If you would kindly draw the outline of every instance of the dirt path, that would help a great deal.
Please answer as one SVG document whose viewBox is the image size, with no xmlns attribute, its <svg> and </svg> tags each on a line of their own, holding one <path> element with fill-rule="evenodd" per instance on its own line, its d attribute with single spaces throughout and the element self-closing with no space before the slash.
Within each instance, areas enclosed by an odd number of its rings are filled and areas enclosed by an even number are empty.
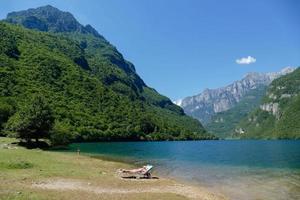
<svg viewBox="0 0 300 200">
<path fill-rule="evenodd" d="M 219 195 L 213 194 L 203 189 L 196 187 L 190 186 L 186 186 L 181 184 L 177 184 L 165 186 L 147 186 L 137 187 L 133 189 L 131 188 L 128 189 L 126 188 L 106 187 L 94 185 L 90 184 L 90 183 L 77 180 L 61 179 L 54 180 L 49 180 L 37 183 L 32 184 L 33 188 L 45 189 L 54 190 L 75 190 L 79 191 L 92 192 L 98 194 L 127 194 L 132 193 L 130 194 L 139 193 L 172 193 L 184 196 L 190 199 L 205 200 L 224 200 L 225 198 Z"/>
</svg>

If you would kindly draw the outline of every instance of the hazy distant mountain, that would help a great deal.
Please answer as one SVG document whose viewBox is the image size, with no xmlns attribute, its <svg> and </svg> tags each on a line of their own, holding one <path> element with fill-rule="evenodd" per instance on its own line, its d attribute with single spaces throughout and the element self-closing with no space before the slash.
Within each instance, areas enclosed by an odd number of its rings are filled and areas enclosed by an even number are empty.
<svg viewBox="0 0 300 200">
<path fill-rule="evenodd" d="M 201 93 L 197 95 L 178 100 L 173 102 L 180 106 L 184 109 L 185 113 L 201 121 L 204 125 L 210 122 L 213 116 L 217 113 L 224 112 L 237 105 L 249 91 L 253 90 L 259 87 L 268 85 L 275 79 L 281 76 L 289 73 L 295 70 L 291 67 L 286 67 L 279 72 L 265 73 L 260 73 L 252 72 L 247 74 L 244 78 L 229 85 L 221 88 L 215 89 L 206 89 Z"/>
<path fill-rule="evenodd" d="M 236 127 L 239 123 L 241 119 L 246 117 L 249 113 L 259 107 L 261 101 L 263 96 L 265 95 L 266 90 L 268 86 L 264 85 L 261 85 L 256 88 L 251 90 L 245 94 L 243 98 L 233 107 L 225 111 L 221 112 L 219 112 L 213 115 L 210 122 L 205 125 L 206 130 L 213 133 L 219 137 L 222 138 L 232 138 L 236 130 Z"/>
</svg>

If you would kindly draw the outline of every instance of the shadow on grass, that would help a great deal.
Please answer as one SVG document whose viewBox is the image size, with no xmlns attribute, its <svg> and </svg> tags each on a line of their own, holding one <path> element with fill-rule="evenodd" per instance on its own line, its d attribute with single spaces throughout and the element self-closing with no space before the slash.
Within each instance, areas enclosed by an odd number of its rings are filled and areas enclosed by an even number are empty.
<svg viewBox="0 0 300 200">
<path fill-rule="evenodd" d="M 20 146 L 22 146 L 28 149 L 33 149 L 40 148 L 38 149 L 48 150 L 50 147 L 48 143 L 44 141 L 28 142 L 21 141 L 17 143 Z"/>
</svg>

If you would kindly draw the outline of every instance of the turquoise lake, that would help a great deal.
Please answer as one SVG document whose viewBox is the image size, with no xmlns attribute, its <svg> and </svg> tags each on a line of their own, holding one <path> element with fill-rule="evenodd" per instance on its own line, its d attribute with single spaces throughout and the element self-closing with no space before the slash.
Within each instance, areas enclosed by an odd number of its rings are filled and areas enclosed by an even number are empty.
<svg viewBox="0 0 300 200">
<path fill-rule="evenodd" d="M 71 144 L 69 150 L 74 152 L 79 148 L 82 153 L 109 157 L 114 159 L 118 159 L 138 165 L 151 164 L 155 166 L 155 173 L 162 176 L 172 177 L 187 182 L 197 185 L 205 186 L 209 189 L 222 193 L 231 199 L 238 200 L 252 200 L 256 199 L 269 200 L 288 200 L 300 200 L 300 141 L 292 141 L 286 140 L 274 141 L 238 140 L 224 140 L 222 141 L 190 141 L 168 142 L 110 142 L 88 143 L 79 143 Z"/>
</svg>

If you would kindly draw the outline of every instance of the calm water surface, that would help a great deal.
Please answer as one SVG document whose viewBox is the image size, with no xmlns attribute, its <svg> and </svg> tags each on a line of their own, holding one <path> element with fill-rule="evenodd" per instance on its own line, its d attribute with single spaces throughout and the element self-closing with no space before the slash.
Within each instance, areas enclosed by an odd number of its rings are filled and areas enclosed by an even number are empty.
<svg viewBox="0 0 300 200">
<path fill-rule="evenodd" d="M 79 147 L 81 152 L 89 154 L 107 156 L 128 161 L 140 165 L 148 163 L 155 166 L 156 173 L 161 175 L 174 177 L 186 181 L 201 185 L 222 193 L 235 200 L 252 200 L 256 199 L 269 200 L 288 200 L 300 200 L 300 141 L 259 141 L 245 140 L 243 141 L 233 140 L 231 141 L 197 141 L 175 142 L 128 142 L 106 143 L 88 143 L 74 144 L 70 145 L 70 151 L 76 151 Z"/>
</svg>

